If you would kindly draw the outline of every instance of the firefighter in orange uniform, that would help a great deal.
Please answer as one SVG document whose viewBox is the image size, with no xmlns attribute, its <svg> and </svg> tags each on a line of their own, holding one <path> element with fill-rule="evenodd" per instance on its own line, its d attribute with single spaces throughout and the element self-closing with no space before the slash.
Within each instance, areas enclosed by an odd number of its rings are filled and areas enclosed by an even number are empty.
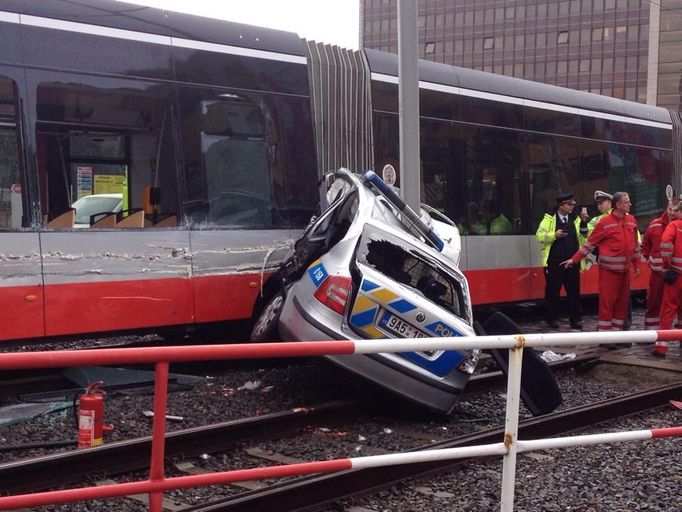
<svg viewBox="0 0 682 512">
<path fill-rule="evenodd" d="M 673 218 L 673 214 L 672 207 L 680 203 L 680 199 L 675 197 L 668 201 L 667 210 L 660 216 L 652 220 L 645 231 L 642 243 L 642 256 L 649 266 L 651 271 L 647 296 L 647 310 L 645 315 L 644 326 L 645 329 L 654 330 L 659 329 L 660 321 L 660 312 L 664 286 L 663 277 L 664 268 L 660 245 L 661 243 L 661 238 L 666 227 Z M 678 311 L 678 319 L 682 321 L 682 312 Z"/>
<path fill-rule="evenodd" d="M 638 241 L 638 231 L 635 217 L 629 214 L 631 203 L 629 196 L 626 192 L 616 192 L 613 196 L 613 210 L 598 222 L 588 239 L 572 257 L 561 264 L 567 268 L 576 264 L 598 247 L 599 251 L 599 302 L 598 331 L 622 330 L 627 313 L 628 299 L 630 291 L 629 271 L 631 266 L 638 277 L 640 271 L 639 262 L 641 255 L 641 247 Z"/>
<path fill-rule="evenodd" d="M 673 219 L 667 225 L 661 239 L 661 254 L 663 261 L 663 266 L 666 271 L 663 275 L 664 285 L 661 313 L 660 330 L 671 329 L 673 320 L 680 303 L 680 295 L 682 291 L 682 279 L 678 277 L 682 270 L 682 202 L 677 204 L 671 207 Z M 665 358 L 668 348 L 668 342 L 662 342 L 656 341 L 652 355 Z"/>
</svg>

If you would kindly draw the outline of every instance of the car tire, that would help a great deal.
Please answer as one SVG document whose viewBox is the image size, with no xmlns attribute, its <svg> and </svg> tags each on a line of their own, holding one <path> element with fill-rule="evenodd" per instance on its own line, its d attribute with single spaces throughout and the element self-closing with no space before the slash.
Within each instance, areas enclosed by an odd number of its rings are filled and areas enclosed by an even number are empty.
<svg viewBox="0 0 682 512">
<path fill-rule="evenodd" d="M 256 317 L 250 335 L 250 340 L 256 342 L 277 341 L 281 341 L 278 325 L 280 315 L 283 309 L 285 296 L 282 289 L 276 291 L 264 305 Z"/>
</svg>

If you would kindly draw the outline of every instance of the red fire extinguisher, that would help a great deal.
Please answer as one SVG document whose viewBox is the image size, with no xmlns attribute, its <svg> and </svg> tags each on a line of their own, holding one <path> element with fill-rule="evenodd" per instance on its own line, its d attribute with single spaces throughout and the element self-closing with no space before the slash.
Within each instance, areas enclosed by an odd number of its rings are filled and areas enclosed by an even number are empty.
<svg viewBox="0 0 682 512">
<path fill-rule="evenodd" d="M 104 425 L 104 399 L 105 391 L 99 388 L 103 381 L 98 381 L 89 385 L 79 399 L 78 422 L 78 448 L 84 448 L 103 445 L 103 433 L 113 430 L 113 426 L 109 425 Z"/>
</svg>

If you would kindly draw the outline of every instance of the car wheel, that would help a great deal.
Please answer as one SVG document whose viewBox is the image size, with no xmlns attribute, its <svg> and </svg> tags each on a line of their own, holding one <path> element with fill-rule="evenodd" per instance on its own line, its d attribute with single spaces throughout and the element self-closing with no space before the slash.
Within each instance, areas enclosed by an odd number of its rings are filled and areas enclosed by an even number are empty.
<svg viewBox="0 0 682 512">
<path fill-rule="evenodd" d="M 266 303 L 257 316 L 251 331 L 250 339 L 257 342 L 266 341 L 280 341 L 278 325 L 279 319 L 284 303 L 284 294 L 282 290 L 278 290 Z"/>
</svg>

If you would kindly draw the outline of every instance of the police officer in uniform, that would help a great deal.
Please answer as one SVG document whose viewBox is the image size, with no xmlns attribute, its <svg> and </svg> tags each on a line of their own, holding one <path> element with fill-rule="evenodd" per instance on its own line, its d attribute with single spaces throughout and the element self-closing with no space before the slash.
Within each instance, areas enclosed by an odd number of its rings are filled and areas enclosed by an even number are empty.
<svg viewBox="0 0 682 512">
<path fill-rule="evenodd" d="M 545 214 L 536 233 L 536 239 L 543 245 L 542 254 L 542 260 L 546 282 L 545 293 L 546 322 L 549 328 L 559 328 L 557 321 L 560 307 L 560 292 L 563 285 L 568 299 L 570 324 L 573 330 L 582 330 L 581 317 L 580 288 L 579 267 L 563 268 L 560 263 L 573 256 L 583 242 L 587 228 L 586 221 L 588 216 L 582 212 L 579 217 L 573 213 L 576 204 L 571 193 L 563 193 L 556 196 L 557 207 L 554 214 Z"/>
</svg>

